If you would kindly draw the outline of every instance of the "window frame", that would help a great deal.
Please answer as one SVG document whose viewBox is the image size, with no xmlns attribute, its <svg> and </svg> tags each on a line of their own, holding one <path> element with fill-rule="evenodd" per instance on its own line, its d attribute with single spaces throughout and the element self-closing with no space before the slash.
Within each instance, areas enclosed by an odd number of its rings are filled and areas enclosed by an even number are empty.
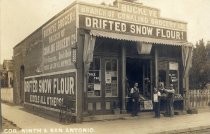
<svg viewBox="0 0 210 134">
<path fill-rule="evenodd" d="M 111 62 L 111 69 L 112 69 L 113 65 L 112 64 L 112 60 L 116 60 L 117 65 L 116 69 L 118 70 L 113 70 L 109 70 L 109 72 L 114 71 L 112 72 L 116 72 L 117 82 L 116 80 L 117 88 L 116 86 L 117 94 L 118 95 L 114 96 L 112 95 L 113 91 L 113 89 L 111 89 L 111 96 L 107 96 L 106 93 L 106 88 L 105 86 L 104 88 L 104 94 L 105 98 L 110 98 L 119 97 L 119 88 L 118 90 L 119 86 L 119 62 L 118 64 L 119 61 L 117 57 L 109 57 L 111 58 L 107 57 L 106 57 L 104 61 L 105 65 L 104 72 L 105 80 L 104 78 L 104 83 L 106 87 L 106 74 L 107 70 L 106 69 L 107 65 L 107 61 Z"/>
<path fill-rule="evenodd" d="M 101 61 L 102 63 L 102 58 L 97 56 L 95 56 L 93 57 L 93 61 L 95 60 L 94 59 L 98 58 L 100 61 L 100 69 L 98 70 L 94 69 L 94 70 L 89 69 L 88 72 L 89 73 L 91 71 L 99 71 L 99 75 L 100 87 L 100 96 L 96 96 L 94 91 L 94 95 L 93 96 L 89 96 L 88 93 L 89 92 L 88 89 L 88 85 L 91 84 L 96 84 L 94 83 L 89 83 L 88 80 L 89 82 L 89 77 L 88 75 L 87 81 L 87 97 L 90 98 L 98 98 L 102 97 L 103 91 L 102 84 L 102 80 L 101 73 L 102 69 L 101 64 L 102 66 Z M 89 63 L 92 64 L 93 62 Z"/>
</svg>

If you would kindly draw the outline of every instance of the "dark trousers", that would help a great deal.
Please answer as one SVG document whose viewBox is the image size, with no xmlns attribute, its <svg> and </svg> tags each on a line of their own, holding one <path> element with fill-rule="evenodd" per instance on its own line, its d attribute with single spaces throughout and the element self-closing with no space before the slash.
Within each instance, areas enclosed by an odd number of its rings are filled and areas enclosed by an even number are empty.
<svg viewBox="0 0 210 134">
<path fill-rule="evenodd" d="M 154 107 L 155 117 L 158 117 L 159 119 L 160 115 L 160 102 L 154 102 Z"/>
<path fill-rule="evenodd" d="M 133 116 L 137 116 L 139 108 L 139 104 L 138 100 L 134 99 L 134 100 L 132 104 L 132 114 Z"/>
<path fill-rule="evenodd" d="M 174 109 L 173 104 L 174 102 L 172 98 L 168 98 L 167 101 L 166 114 L 167 116 L 172 117 L 174 116 Z"/>
</svg>

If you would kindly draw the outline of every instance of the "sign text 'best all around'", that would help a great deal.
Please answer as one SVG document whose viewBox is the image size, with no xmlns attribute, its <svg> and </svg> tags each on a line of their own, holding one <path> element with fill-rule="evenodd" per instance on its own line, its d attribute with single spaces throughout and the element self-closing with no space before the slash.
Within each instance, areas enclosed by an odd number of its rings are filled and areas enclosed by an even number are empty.
<svg viewBox="0 0 210 134">
<path fill-rule="evenodd" d="M 185 41 L 187 36 L 186 33 L 187 32 L 181 31 L 173 30 L 155 27 L 144 25 L 135 24 L 131 23 L 128 23 L 117 21 L 105 19 L 93 17 L 84 16 L 80 16 L 80 26 L 86 28 L 91 29 L 95 29 L 109 31 L 121 33 L 124 33 L 139 36 L 155 38 L 161 38 L 165 39 L 174 40 Z"/>
</svg>

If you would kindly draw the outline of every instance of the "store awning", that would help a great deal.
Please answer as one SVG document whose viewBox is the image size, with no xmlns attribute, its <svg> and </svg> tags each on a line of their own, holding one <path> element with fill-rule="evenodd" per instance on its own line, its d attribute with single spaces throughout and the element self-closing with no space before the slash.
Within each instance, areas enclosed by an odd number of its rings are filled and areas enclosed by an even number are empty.
<svg viewBox="0 0 210 134">
<path fill-rule="evenodd" d="M 108 32 L 104 31 L 92 30 L 90 31 L 90 35 L 98 37 L 110 38 L 112 39 L 125 40 L 130 41 L 143 42 L 148 43 L 159 44 L 170 45 L 179 46 L 186 45 L 189 43 L 185 42 L 180 42 L 171 40 L 157 39 L 153 38 L 143 37 L 138 36 L 130 35 L 115 33 Z"/>
</svg>

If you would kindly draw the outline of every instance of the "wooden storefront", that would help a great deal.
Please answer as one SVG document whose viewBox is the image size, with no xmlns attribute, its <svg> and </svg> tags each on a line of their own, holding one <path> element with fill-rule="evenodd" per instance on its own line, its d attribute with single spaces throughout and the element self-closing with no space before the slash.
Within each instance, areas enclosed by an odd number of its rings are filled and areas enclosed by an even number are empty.
<svg viewBox="0 0 210 134">
<path fill-rule="evenodd" d="M 77 121 L 81 121 L 83 117 L 93 115 L 102 115 L 113 114 L 113 109 L 119 109 L 121 114 L 129 112 L 129 91 L 134 82 L 138 82 L 141 94 L 145 99 L 142 104 L 142 111 L 152 110 L 151 104 L 153 88 L 158 86 L 159 82 L 163 82 L 166 88 L 171 84 L 175 85 L 176 94 L 184 96 L 184 89 L 187 89 L 188 69 L 188 60 L 190 53 L 183 53 L 192 47 L 187 41 L 187 24 L 184 22 L 167 19 L 162 18 L 158 9 L 145 6 L 141 3 L 135 3 L 123 1 L 116 1 L 113 6 L 109 6 L 97 5 L 80 2 L 75 2 L 38 29 L 14 48 L 15 72 L 16 81 L 14 87 L 17 94 L 16 99 L 21 98 L 26 106 L 38 107 L 44 110 L 45 114 L 51 111 L 59 112 L 55 101 L 69 105 L 75 109 Z M 22 87 L 19 73 L 21 68 L 24 68 L 24 77 L 25 89 L 18 87 Z M 18 53 L 22 53 L 25 57 L 21 57 Z M 34 63 L 30 60 L 35 58 Z M 37 56 L 36 51 L 39 53 Z"/>
</svg>

